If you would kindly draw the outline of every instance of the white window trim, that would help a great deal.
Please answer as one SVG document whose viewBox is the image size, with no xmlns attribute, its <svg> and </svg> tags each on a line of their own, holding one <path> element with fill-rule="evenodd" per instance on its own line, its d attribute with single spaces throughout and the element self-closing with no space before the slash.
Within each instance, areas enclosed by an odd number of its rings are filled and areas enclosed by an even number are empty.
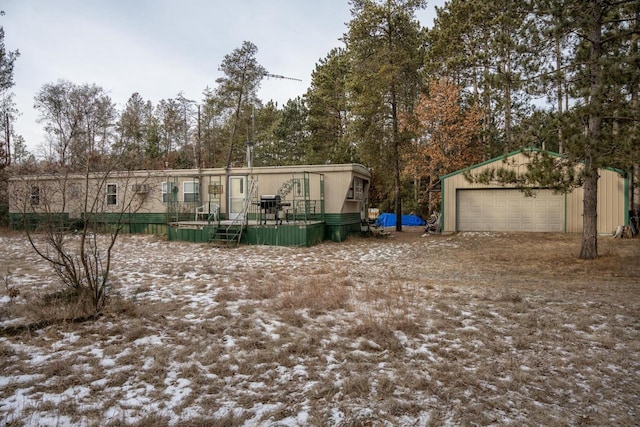
<svg viewBox="0 0 640 427">
<path fill-rule="evenodd" d="M 365 181 L 361 178 L 357 177 L 353 177 L 347 195 L 347 200 L 360 201 L 364 201 L 364 195 Z"/>
<path fill-rule="evenodd" d="M 119 200 L 118 193 L 118 184 L 116 183 L 107 183 L 106 186 L 106 197 L 105 195 L 106 201 L 106 205 L 109 206 L 118 206 L 118 198 Z M 115 193 L 109 193 L 109 190 L 110 186 L 114 186 L 115 190 Z M 115 196 L 115 203 L 110 203 L 109 197 L 111 196 Z"/>
<path fill-rule="evenodd" d="M 174 182 L 168 181 L 163 181 L 161 187 L 161 200 L 163 204 L 165 204 L 169 202 L 169 194 L 172 194 L 169 190 L 175 187 Z"/>
<path fill-rule="evenodd" d="M 182 199 L 184 203 L 199 203 L 200 199 L 200 195 L 199 193 L 200 189 L 199 185 L 199 181 L 184 181 L 183 184 L 183 195 Z M 195 199 L 195 200 L 187 202 L 185 199 L 187 194 L 194 194 L 198 196 Z M 187 184 L 194 184 L 194 191 L 187 192 L 186 189 Z"/>
<path fill-rule="evenodd" d="M 30 204 L 34 206 L 36 206 L 40 204 L 40 186 L 36 185 L 31 186 L 30 199 Z"/>
</svg>

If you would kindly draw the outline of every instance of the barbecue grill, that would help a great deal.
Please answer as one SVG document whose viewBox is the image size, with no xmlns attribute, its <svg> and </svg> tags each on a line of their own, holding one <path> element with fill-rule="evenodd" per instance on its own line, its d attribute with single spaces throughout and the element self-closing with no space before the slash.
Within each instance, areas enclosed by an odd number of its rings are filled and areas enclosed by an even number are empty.
<svg viewBox="0 0 640 427">
<path fill-rule="evenodd" d="M 261 195 L 260 200 L 260 208 L 264 210 L 266 215 L 268 210 L 270 214 L 275 211 L 280 210 L 281 204 L 281 196 L 277 194 L 275 195 Z"/>
<path fill-rule="evenodd" d="M 269 215 L 273 215 L 273 219 L 281 224 L 282 220 L 285 216 L 283 209 L 284 206 L 290 206 L 290 203 L 283 203 L 279 194 L 273 195 L 261 195 L 259 204 L 260 208 L 264 213 L 264 223 L 266 224 Z"/>
</svg>

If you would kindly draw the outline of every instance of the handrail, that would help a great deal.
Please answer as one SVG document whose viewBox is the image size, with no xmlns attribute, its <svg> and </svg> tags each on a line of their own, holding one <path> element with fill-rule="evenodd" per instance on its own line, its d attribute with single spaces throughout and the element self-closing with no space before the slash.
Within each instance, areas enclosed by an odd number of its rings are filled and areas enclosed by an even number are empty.
<svg viewBox="0 0 640 427">
<path fill-rule="evenodd" d="M 231 224 L 227 226 L 227 232 L 232 228 L 242 221 L 248 221 L 247 214 L 253 195 L 257 190 L 257 181 L 250 178 L 248 195 L 244 200 L 243 210 L 241 215 L 238 215 L 232 219 Z M 240 241 L 243 227 L 241 227 L 238 236 L 238 244 Z"/>
</svg>

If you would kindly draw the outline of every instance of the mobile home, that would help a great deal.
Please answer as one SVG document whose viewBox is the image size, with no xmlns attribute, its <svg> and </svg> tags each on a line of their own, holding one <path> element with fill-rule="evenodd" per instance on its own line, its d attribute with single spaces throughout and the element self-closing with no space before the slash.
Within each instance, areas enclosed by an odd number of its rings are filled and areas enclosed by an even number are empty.
<svg viewBox="0 0 640 427">
<path fill-rule="evenodd" d="M 360 230 L 362 217 L 366 209 L 371 176 L 367 168 L 358 164 L 257 167 L 134 171 L 84 175 L 32 175 L 11 177 L 9 183 L 11 227 L 18 228 L 35 224 L 47 213 L 54 213 L 70 225 L 92 215 L 106 225 L 120 223 L 126 232 L 162 234 L 170 239 L 198 242 L 218 241 L 236 241 L 244 243 L 289 246 L 309 246 L 326 239 L 342 242 L 349 233 Z M 92 208 L 86 205 L 87 199 L 96 200 Z"/>
</svg>

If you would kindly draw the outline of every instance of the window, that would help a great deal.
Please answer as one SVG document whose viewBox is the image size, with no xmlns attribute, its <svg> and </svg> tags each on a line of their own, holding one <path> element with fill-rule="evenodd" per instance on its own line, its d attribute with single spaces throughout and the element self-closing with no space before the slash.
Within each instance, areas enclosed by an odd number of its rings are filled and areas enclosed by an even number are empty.
<svg viewBox="0 0 640 427">
<path fill-rule="evenodd" d="M 69 194 L 72 199 L 75 199 L 79 197 L 79 190 L 78 185 L 74 184 L 71 184 L 69 188 Z"/>
<path fill-rule="evenodd" d="M 363 200 L 364 196 L 364 183 L 362 179 L 360 178 L 354 178 L 354 198 L 357 200 Z"/>
<path fill-rule="evenodd" d="M 195 181 L 188 181 L 183 183 L 183 202 L 199 202 L 199 193 L 200 189 L 199 182 Z"/>
<path fill-rule="evenodd" d="M 30 199 L 31 205 L 39 205 L 40 199 L 40 190 L 39 186 L 32 186 L 31 188 Z"/>
<path fill-rule="evenodd" d="M 106 204 L 112 206 L 118 205 L 117 204 L 117 184 L 107 184 L 106 189 Z"/>
<path fill-rule="evenodd" d="M 347 194 L 347 199 L 352 200 L 364 200 L 364 180 L 360 178 L 354 177 L 350 187 Z"/>
<path fill-rule="evenodd" d="M 177 201 L 176 196 L 178 192 L 178 188 L 174 183 L 168 182 L 163 182 L 162 185 L 162 203 L 167 203 L 170 201 Z"/>
</svg>

